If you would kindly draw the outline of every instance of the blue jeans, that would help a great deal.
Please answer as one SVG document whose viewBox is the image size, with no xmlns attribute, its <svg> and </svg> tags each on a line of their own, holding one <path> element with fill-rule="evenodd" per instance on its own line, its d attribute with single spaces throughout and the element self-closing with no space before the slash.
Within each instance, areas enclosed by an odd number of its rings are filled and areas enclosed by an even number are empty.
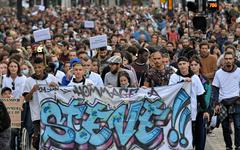
<svg viewBox="0 0 240 150">
<path fill-rule="evenodd" d="M 234 114 L 231 114 L 232 120 L 233 118 L 234 126 L 234 140 L 235 148 L 236 150 L 240 150 L 240 105 L 236 105 L 234 106 L 235 112 Z M 232 143 L 230 127 L 230 122 L 229 120 L 230 116 L 228 113 L 228 115 L 222 122 L 222 127 L 224 139 L 226 146 L 227 149 L 232 149 Z M 228 110 L 228 107 L 227 108 Z"/>
</svg>

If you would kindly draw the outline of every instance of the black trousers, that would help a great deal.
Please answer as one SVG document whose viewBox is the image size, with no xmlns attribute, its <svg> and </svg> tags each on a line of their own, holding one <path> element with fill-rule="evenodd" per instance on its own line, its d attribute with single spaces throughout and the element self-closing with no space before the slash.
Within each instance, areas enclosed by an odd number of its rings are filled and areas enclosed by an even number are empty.
<svg viewBox="0 0 240 150">
<path fill-rule="evenodd" d="M 34 133 L 33 134 L 32 143 L 33 147 L 37 150 L 39 150 L 40 138 L 40 120 L 35 120 L 37 121 L 33 121 Z"/>
</svg>

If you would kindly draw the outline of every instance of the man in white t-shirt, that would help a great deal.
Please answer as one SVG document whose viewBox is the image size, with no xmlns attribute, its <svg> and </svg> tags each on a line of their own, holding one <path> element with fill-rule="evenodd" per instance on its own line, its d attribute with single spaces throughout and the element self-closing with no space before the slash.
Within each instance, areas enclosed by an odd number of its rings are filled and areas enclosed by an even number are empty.
<svg viewBox="0 0 240 150">
<path fill-rule="evenodd" d="M 180 57 L 178 60 L 178 66 L 179 70 L 175 73 L 170 76 L 169 85 L 176 84 L 180 82 L 191 82 L 191 96 L 190 94 L 191 100 L 191 112 L 192 126 L 193 142 L 193 146 L 194 146 L 199 143 L 196 141 L 201 139 L 200 135 L 196 135 L 197 130 L 199 130 L 194 127 L 197 125 L 196 119 L 198 111 L 198 105 L 202 108 L 204 109 L 205 108 L 204 97 L 204 93 L 205 91 L 203 86 L 199 77 L 192 72 L 189 68 L 189 63 L 187 58 L 185 57 Z M 207 112 L 204 112 L 203 117 L 209 119 L 209 116 Z"/>
<path fill-rule="evenodd" d="M 92 65 L 92 61 L 88 56 L 84 56 L 86 57 L 83 57 L 82 62 L 85 72 L 85 78 L 90 80 L 93 81 L 94 85 L 97 86 L 104 86 L 103 81 L 100 75 L 96 73 L 91 71 Z"/>
<path fill-rule="evenodd" d="M 23 95 L 25 96 L 26 101 L 30 101 L 29 102 L 31 113 L 31 117 L 33 122 L 34 128 L 33 143 L 33 147 L 37 149 L 39 149 L 40 131 L 40 105 L 39 100 L 37 96 L 37 90 L 39 89 L 39 85 L 47 85 L 53 87 L 58 86 L 58 79 L 54 76 L 51 74 L 49 74 L 45 73 L 45 67 L 44 62 L 42 58 L 37 57 L 34 61 L 34 64 L 33 64 L 35 72 L 31 77 L 27 78 L 26 83 L 24 89 Z"/>
<path fill-rule="evenodd" d="M 232 143 L 230 127 L 230 119 L 229 121 L 230 115 L 232 118 L 234 123 L 235 141 L 235 149 L 238 150 L 240 149 L 240 93 L 240 68 L 239 68 L 234 64 L 234 60 L 235 56 L 232 52 L 225 52 L 224 57 L 224 66 L 216 72 L 212 85 L 214 86 L 214 99 L 216 103 L 215 109 L 216 113 L 220 113 L 221 109 L 219 104 L 221 103 L 227 109 L 226 114 L 226 118 L 222 121 L 222 125 L 224 140 L 226 145 L 226 149 L 232 149 Z M 230 109 L 233 108 L 234 112 L 230 114 L 229 109 Z"/>
</svg>

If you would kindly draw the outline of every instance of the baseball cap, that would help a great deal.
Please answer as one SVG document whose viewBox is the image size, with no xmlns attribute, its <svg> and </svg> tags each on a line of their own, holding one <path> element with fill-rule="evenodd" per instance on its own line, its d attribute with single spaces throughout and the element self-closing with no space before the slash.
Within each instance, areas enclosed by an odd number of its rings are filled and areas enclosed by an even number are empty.
<svg viewBox="0 0 240 150">
<path fill-rule="evenodd" d="M 113 56 L 111 57 L 106 61 L 111 64 L 117 63 L 115 64 L 121 64 L 122 62 L 122 58 L 119 56 Z"/>
<path fill-rule="evenodd" d="M 70 60 L 70 67 L 72 68 L 74 63 L 80 63 L 82 61 L 78 58 L 76 57 Z"/>
<path fill-rule="evenodd" d="M 44 53 L 43 48 L 43 46 L 38 46 L 36 50 L 36 53 Z"/>
</svg>

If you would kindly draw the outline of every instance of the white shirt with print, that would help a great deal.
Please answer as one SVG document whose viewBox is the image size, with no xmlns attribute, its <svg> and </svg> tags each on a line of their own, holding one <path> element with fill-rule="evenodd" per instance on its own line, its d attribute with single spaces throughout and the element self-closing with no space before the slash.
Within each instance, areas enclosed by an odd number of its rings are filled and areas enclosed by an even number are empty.
<svg viewBox="0 0 240 150">
<path fill-rule="evenodd" d="M 38 80 L 31 77 L 29 77 L 27 78 L 26 83 L 24 89 L 24 93 L 29 93 L 35 84 L 42 85 L 48 85 L 52 82 L 56 83 L 57 84 L 58 84 L 58 80 L 54 75 L 50 74 L 48 74 L 46 78 L 42 80 Z M 39 101 L 41 100 L 38 99 L 37 92 L 34 92 L 32 98 L 33 99 L 29 101 L 30 108 L 31 112 L 31 115 L 32 121 L 40 120 L 40 105 Z"/>
</svg>

